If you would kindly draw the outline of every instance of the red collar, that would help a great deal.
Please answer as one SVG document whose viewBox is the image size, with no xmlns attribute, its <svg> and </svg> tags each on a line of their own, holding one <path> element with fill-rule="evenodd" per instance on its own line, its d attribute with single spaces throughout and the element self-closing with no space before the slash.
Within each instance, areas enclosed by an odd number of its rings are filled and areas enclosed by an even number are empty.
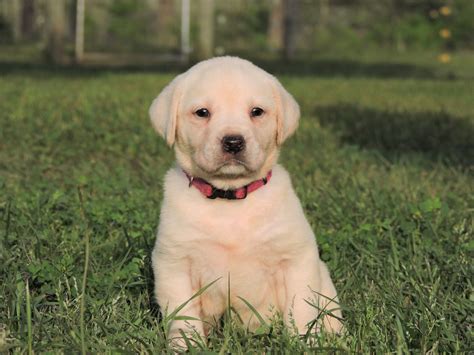
<svg viewBox="0 0 474 355">
<path fill-rule="evenodd" d="M 242 187 L 238 188 L 234 190 L 225 190 L 219 189 L 210 184 L 206 181 L 204 179 L 193 177 L 188 174 L 184 171 L 189 181 L 189 187 L 193 186 L 197 188 L 203 195 L 210 199 L 221 198 L 232 200 L 237 199 L 245 199 L 249 193 L 253 192 L 266 184 L 270 180 L 272 175 L 272 171 L 270 170 L 265 178 L 254 181 Z"/>
</svg>

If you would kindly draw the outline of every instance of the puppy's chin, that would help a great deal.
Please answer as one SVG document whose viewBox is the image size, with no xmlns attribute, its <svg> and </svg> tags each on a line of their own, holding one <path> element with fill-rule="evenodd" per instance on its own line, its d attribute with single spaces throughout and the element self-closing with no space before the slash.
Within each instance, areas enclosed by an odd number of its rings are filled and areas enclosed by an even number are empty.
<svg viewBox="0 0 474 355">
<path fill-rule="evenodd" d="M 195 161 L 195 166 L 209 178 L 229 179 L 242 178 L 249 176 L 255 173 L 255 170 L 250 167 L 247 163 L 241 160 L 237 159 L 226 159 L 219 161 L 212 164 L 200 164 Z"/>
<path fill-rule="evenodd" d="M 215 187 L 226 190 L 227 189 L 232 189 L 239 188 L 246 185 L 259 177 L 257 171 L 252 169 L 243 162 L 226 160 L 217 164 L 210 169 L 206 167 L 202 167 L 196 164 L 195 166 L 196 170 L 200 171 L 196 176 L 203 178 Z"/>
<path fill-rule="evenodd" d="M 235 161 L 231 160 L 233 161 L 226 161 L 223 165 L 219 167 L 215 173 L 215 175 L 222 177 L 228 176 L 229 177 L 244 176 L 252 173 L 253 172 L 249 170 L 246 165 L 241 162 Z"/>
<path fill-rule="evenodd" d="M 221 189 L 234 189 L 244 186 L 253 181 L 264 177 L 276 162 L 278 157 L 278 149 L 271 150 L 267 155 L 263 153 L 254 155 L 252 160 L 250 161 L 243 156 L 221 156 L 216 159 L 209 159 L 198 152 L 191 154 L 187 151 L 183 150 L 177 145 L 175 149 L 178 165 L 185 171 L 192 176 L 201 178 L 207 181 L 214 186 Z"/>
</svg>

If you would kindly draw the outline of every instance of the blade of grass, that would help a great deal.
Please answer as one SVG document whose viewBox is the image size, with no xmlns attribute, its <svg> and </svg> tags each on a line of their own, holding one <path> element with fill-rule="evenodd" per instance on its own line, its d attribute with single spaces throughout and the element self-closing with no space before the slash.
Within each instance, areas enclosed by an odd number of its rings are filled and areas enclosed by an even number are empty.
<svg viewBox="0 0 474 355">
<path fill-rule="evenodd" d="M 31 306 L 31 300 L 29 286 L 29 282 L 30 281 L 26 280 L 26 286 L 25 290 L 26 294 L 26 306 L 27 324 L 28 344 L 28 354 L 32 355 L 33 354 L 32 343 L 32 336 L 33 336 L 32 331 L 32 327 Z"/>
<path fill-rule="evenodd" d="M 179 306 L 172 312 L 164 318 L 164 320 L 165 324 L 170 321 L 174 319 L 177 315 L 189 302 L 198 297 L 202 294 L 210 287 L 219 280 L 222 278 L 218 278 L 207 285 L 203 287 L 199 290 L 190 298 Z"/>
<path fill-rule="evenodd" d="M 81 353 L 85 355 L 87 352 L 85 338 L 85 321 L 84 317 L 85 313 L 85 306 L 86 290 L 87 276 L 89 263 L 90 245 L 89 241 L 90 237 L 89 226 L 84 209 L 82 194 L 80 187 L 78 193 L 80 204 L 81 213 L 84 221 L 86 224 L 85 241 L 84 239 L 85 247 L 85 253 L 84 268 L 82 282 L 81 292 L 80 313 L 80 327 L 81 349 Z"/>
<path fill-rule="evenodd" d="M 266 327 L 268 326 L 264 319 L 263 318 L 255 308 L 255 307 L 248 302 L 248 301 L 243 298 L 239 296 L 238 297 L 239 299 L 243 301 L 246 305 L 252 312 L 257 318 L 259 321 L 261 326 L 265 326 Z"/>
</svg>

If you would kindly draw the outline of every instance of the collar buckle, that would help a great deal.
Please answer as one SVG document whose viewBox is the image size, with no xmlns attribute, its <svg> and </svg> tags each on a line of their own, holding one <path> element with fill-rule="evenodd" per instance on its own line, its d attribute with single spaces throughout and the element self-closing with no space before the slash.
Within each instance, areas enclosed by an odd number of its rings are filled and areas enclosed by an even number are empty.
<svg viewBox="0 0 474 355">
<path fill-rule="evenodd" d="M 212 185 L 212 190 L 211 194 L 206 198 L 212 199 L 221 198 L 230 200 L 241 199 L 236 196 L 236 194 L 235 190 L 226 190 L 218 189 L 213 186 Z M 245 197 L 242 198 L 245 198 L 247 194 L 247 189 L 245 186 Z"/>
</svg>

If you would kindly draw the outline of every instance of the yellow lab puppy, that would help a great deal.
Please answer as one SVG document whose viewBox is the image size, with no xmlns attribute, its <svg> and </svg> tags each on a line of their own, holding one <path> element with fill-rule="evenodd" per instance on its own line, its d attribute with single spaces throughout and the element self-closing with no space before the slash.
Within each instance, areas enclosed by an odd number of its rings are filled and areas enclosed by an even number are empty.
<svg viewBox="0 0 474 355">
<path fill-rule="evenodd" d="M 287 171 L 277 163 L 280 146 L 297 128 L 300 113 L 298 104 L 273 76 L 249 62 L 235 57 L 220 57 L 201 62 L 174 79 L 153 102 L 149 111 L 153 126 L 176 151 L 177 165 L 166 173 L 164 197 L 156 243 L 152 256 L 157 301 L 163 312 L 171 312 L 187 301 L 200 289 L 218 279 L 213 285 L 179 311 L 178 315 L 196 318 L 203 321 L 176 320 L 171 324 L 170 337 L 179 337 L 180 331 L 196 331 L 205 336 L 208 323 L 219 319 L 228 305 L 228 290 L 231 304 L 249 328 L 253 329 L 260 324 L 242 298 L 251 304 L 261 315 L 270 317 L 273 312 L 279 312 L 289 322 L 293 321 L 300 333 L 306 333 L 308 323 L 317 318 L 322 310 L 331 311 L 335 317 L 323 315 L 323 326 L 330 331 L 339 331 L 341 314 L 338 309 L 336 291 L 326 266 L 319 258 L 315 238 L 292 186 Z M 307 301 L 320 307 L 312 307 Z"/>
</svg>

